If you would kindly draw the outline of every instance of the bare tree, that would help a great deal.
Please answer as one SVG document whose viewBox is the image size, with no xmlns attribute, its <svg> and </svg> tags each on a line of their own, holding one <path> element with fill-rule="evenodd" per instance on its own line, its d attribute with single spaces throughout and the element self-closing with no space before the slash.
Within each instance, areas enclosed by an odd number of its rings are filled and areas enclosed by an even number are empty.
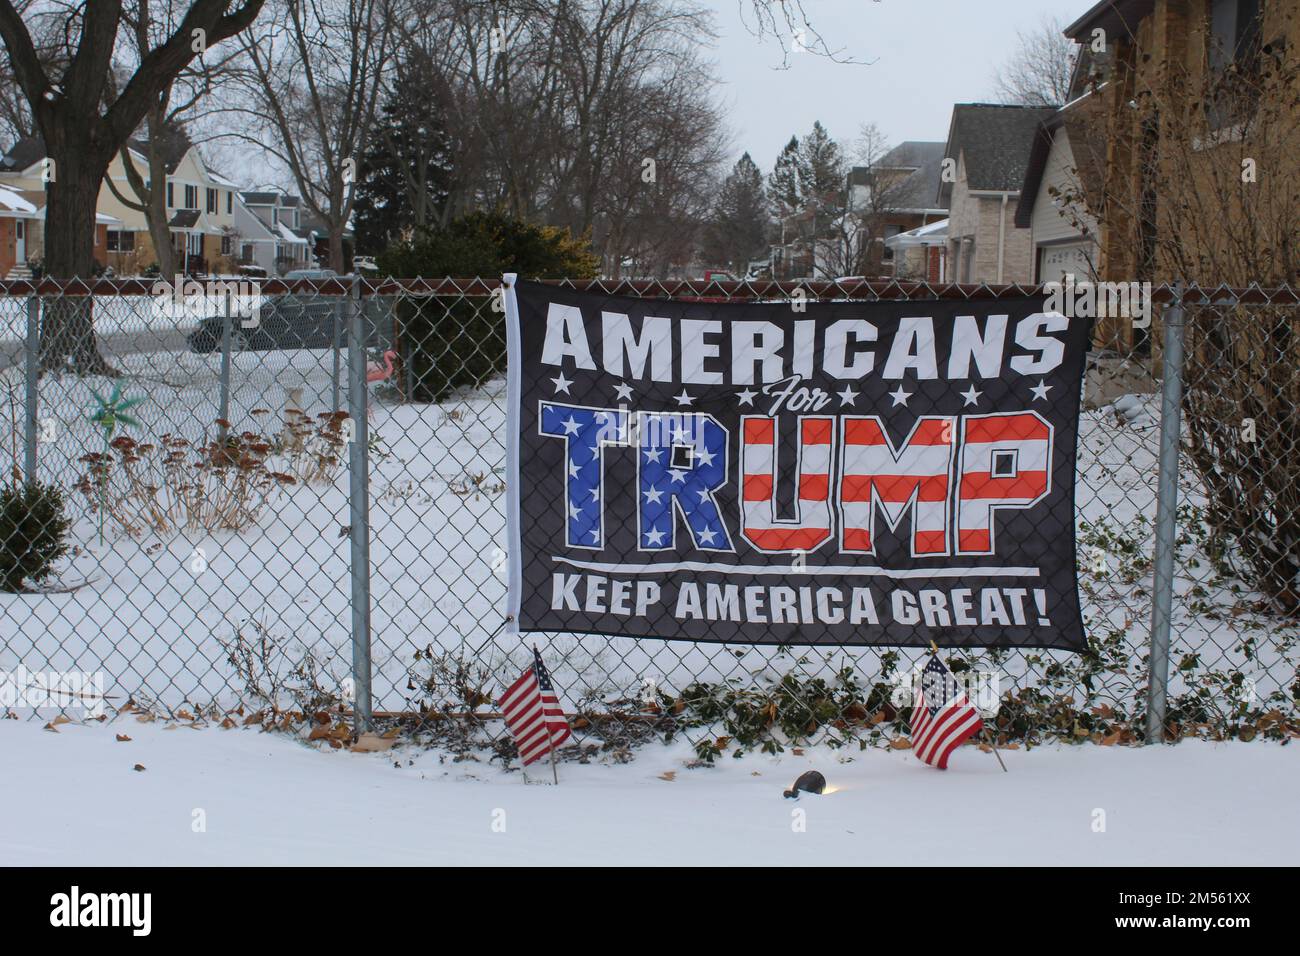
<svg viewBox="0 0 1300 956">
<path fill-rule="evenodd" d="M 96 207 L 100 185 L 115 153 L 139 126 L 160 94 L 202 51 L 240 33 L 254 21 L 265 0 L 192 0 L 174 29 L 161 42 L 142 51 L 136 68 L 115 91 L 109 77 L 124 12 L 123 0 L 96 0 L 90 3 L 30 4 L 20 11 L 11 0 L 0 0 L 0 32 L 16 77 L 31 110 L 51 162 L 45 225 L 45 267 L 48 274 L 61 279 L 89 278 L 92 273 Z M 77 373 L 98 374 L 112 371 L 96 348 L 90 304 L 66 300 L 48 304 L 41 345 L 42 368 L 58 368 L 69 362 Z M 32 36 L 48 35 L 49 24 L 32 29 L 28 24 L 41 20 L 57 22 L 68 55 L 63 66 L 51 71 L 37 49 Z"/>
<path fill-rule="evenodd" d="M 143 175 L 136 165 L 131 142 L 122 144 L 119 154 L 131 195 L 126 195 L 111 177 L 104 179 L 110 190 L 123 205 L 144 215 L 160 274 L 169 277 L 175 273 L 177 264 L 167 212 L 166 186 L 170 162 L 178 159 L 192 143 L 184 126 L 186 118 L 210 95 L 238 53 L 238 47 L 228 46 L 224 51 L 205 54 L 189 65 L 159 91 L 146 112 L 142 147 L 147 167 Z M 133 45 L 129 54 L 137 61 L 163 35 L 175 28 L 175 13 L 169 5 L 156 0 L 136 0 L 135 8 L 123 14 Z"/>
<path fill-rule="evenodd" d="M 263 28 L 242 38 L 246 67 L 243 76 L 252 103 L 239 109 L 266 135 L 236 134 L 275 155 L 288 170 L 306 207 L 325 224 L 329 240 L 329 266 L 338 272 L 345 271 L 343 234 L 354 207 L 356 170 L 373 126 L 377 102 L 393 50 L 393 23 L 401 14 L 396 0 L 272 0 L 271 13 Z"/>
<path fill-rule="evenodd" d="M 1196 55 L 1162 56 L 1135 43 L 1117 44 L 1110 57 L 1104 87 L 1097 83 L 1092 94 L 1099 102 L 1091 131 L 1070 141 L 1103 174 L 1098 195 L 1064 191 L 1059 198 L 1068 207 L 1083 203 L 1096 217 L 1102 231 L 1104 280 L 1181 281 L 1206 287 L 1280 286 L 1300 278 L 1300 248 L 1294 227 L 1300 220 L 1300 188 L 1296 184 L 1297 114 L 1300 109 L 1300 58 L 1286 38 L 1298 35 L 1297 14 L 1280 6 L 1263 8 L 1260 20 L 1243 25 L 1234 50 L 1212 40 Z M 1207 306 L 1188 303 L 1184 372 L 1188 451 L 1205 488 L 1205 520 L 1214 535 L 1210 553 L 1287 613 L 1300 616 L 1300 455 L 1300 327 L 1295 308 L 1287 306 Z M 1128 322 L 1099 322 L 1100 332 L 1117 345 L 1126 346 Z"/>
<path fill-rule="evenodd" d="M 1003 103 L 1034 106 L 1060 106 L 1068 101 L 1077 48 L 1073 41 L 1066 37 L 1059 19 L 1047 17 L 1033 30 L 1019 31 L 1016 50 L 995 74 L 995 95 Z"/>
<path fill-rule="evenodd" d="M 848 55 L 844 47 L 836 46 L 817 26 L 809 14 L 805 0 L 736 0 L 742 20 L 753 35 L 761 40 L 775 39 L 783 51 L 782 68 L 789 68 L 791 54 L 807 53 L 824 57 L 839 63 L 863 65 L 869 62 Z"/>
</svg>

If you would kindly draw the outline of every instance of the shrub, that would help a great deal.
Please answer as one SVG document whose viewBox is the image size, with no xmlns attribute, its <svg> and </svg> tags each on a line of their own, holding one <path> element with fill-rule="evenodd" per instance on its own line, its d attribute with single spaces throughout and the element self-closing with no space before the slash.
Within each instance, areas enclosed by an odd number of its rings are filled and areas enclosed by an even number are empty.
<svg viewBox="0 0 1300 956">
<path fill-rule="evenodd" d="M 137 536 L 148 530 L 161 534 L 182 527 L 188 530 L 240 530 L 255 524 L 271 497 L 284 485 L 296 484 L 294 476 L 272 471 L 266 463 L 273 446 L 267 438 L 245 431 L 195 446 L 182 437 L 165 433 L 156 445 L 124 436 L 112 440 L 109 452 L 85 454 L 80 460 L 89 466 L 76 485 L 93 510 L 112 518 L 128 535 Z"/>
<path fill-rule="evenodd" d="M 589 278 L 596 274 L 597 261 L 586 240 L 575 240 L 562 229 L 532 224 L 490 213 L 475 213 L 452 222 L 443 230 L 421 232 L 410 240 L 394 244 L 376 259 L 381 273 L 405 278 L 481 277 L 490 282 L 506 271 L 530 278 Z M 479 387 L 504 369 L 506 354 L 504 315 L 492 309 L 489 297 L 455 296 L 451 297 L 400 297 L 396 306 L 397 336 L 411 375 L 404 377 L 409 400 L 437 402 L 459 387 Z"/>
<path fill-rule="evenodd" d="M 56 486 L 30 482 L 24 485 L 12 484 L 0 491 L 0 590 L 11 593 L 23 591 L 27 583 L 39 583 L 49 576 L 55 562 L 67 552 L 66 535 L 71 522 L 65 517 L 63 493 Z"/>
</svg>

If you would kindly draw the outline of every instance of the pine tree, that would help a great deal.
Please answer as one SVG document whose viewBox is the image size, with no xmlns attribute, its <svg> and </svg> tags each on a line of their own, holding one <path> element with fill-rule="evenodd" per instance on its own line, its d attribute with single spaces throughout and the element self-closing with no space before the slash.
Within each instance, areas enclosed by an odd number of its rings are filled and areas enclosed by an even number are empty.
<svg viewBox="0 0 1300 956">
<path fill-rule="evenodd" d="M 770 219 L 763 175 L 746 152 L 737 162 L 722 184 L 715 202 L 711 221 L 705 235 L 703 254 L 710 263 L 727 265 L 736 275 L 743 275 L 750 260 L 765 250 Z"/>
<path fill-rule="evenodd" d="M 419 85 L 402 78 L 402 74 L 389 92 L 368 149 L 363 155 L 359 168 L 354 221 L 358 250 L 376 253 L 416 227 L 440 225 L 440 214 L 449 194 L 452 179 L 450 137 L 435 98 Z"/>
<path fill-rule="evenodd" d="M 812 130 L 799 144 L 798 157 L 798 173 L 800 193 L 805 202 L 814 198 L 823 203 L 835 203 L 845 184 L 845 162 L 840 148 L 818 120 Z"/>
<path fill-rule="evenodd" d="M 773 171 L 768 178 L 768 194 L 771 200 L 773 213 L 779 218 L 789 215 L 799 209 L 802 204 L 802 197 L 800 173 L 800 144 L 797 136 L 793 136 L 776 159 Z"/>
</svg>

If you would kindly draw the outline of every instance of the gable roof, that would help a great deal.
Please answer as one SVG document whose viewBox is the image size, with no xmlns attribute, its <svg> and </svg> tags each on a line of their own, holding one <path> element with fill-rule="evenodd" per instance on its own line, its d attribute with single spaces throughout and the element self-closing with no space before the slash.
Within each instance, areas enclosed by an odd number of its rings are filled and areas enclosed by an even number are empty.
<svg viewBox="0 0 1300 956">
<path fill-rule="evenodd" d="M 1072 146 L 1075 174 L 1085 197 L 1097 198 L 1101 195 L 1103 177 L 1098 165 L 1099 158 L 1094 150 L 1086 147 L 1097 133 L 1090 126 L 1096 119 L 1101 105 L 1093 97 L 1086 95 L 1058 111 L 1042 122 L 1034 137 L 1015 214 L 1015 225 L 1019 228 L 1030 227 L 1033 211 L 1053 142 L 1058 135 L 1066 135 Z"/>
<path fill-rule="evenodd" d="M 967 182 L 971 190 L 1018 192 L 1023 183 L 1029 155 L 1039 124 L 1056 112 L 1057 108 L 994 104 L 958 104 L 954 107 L 944 159 L 964 156 Z M 940 182 L 938 195 L 941 204 L 946 207 L 950 199 L 952 183 Z"/>
<path fill-rule="evenodd" d="M 1068 38 L 1081 42 L 1089 40 L 1094 29 L 1103 29 L 1107 37 L 1133 36 L 1139 22 L 1152 13 L 1155 7 L 1155 0 L 1101 0 L 1063 31 Z"/>
<path fill-rule="evenodd" d="M 874 165 L 889 168 L 918 168 L 936 160 L 942 160 L 947 144 L 941 141 L 904 141 L 891 149 L 878 159 Z"/>
<path fill-rule="evenodd" d="M 0 171 L 11 172 L 17 172 L 28 168 L 42 159 L 47 155 L 42 137 L 36 136 L 27 136 L 16 141 L 0 159 Z"/>
</svg>

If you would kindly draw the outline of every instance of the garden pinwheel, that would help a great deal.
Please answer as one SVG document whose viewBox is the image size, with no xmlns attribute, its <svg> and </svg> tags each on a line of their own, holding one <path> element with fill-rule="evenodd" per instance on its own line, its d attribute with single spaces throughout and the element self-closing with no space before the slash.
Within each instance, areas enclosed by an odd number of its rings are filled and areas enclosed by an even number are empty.
<svg viewBox="0 0 1300 956">
<path fill-rule="evenodd" d="M 146 401 L 146 397 L 126 398 L 123 393 L 121 382 L 116 380 L 112 391 L 107 400 L 94 388 L 89 389 L 99 404 L 88 417 L 90 422 L 103 430 L 105 438 L 105 450 L 107 454 L 114 433 L 119 425 L 140 428 L 140 422 L 131 415 L 127 414 L 128 410 Z M 101 485 L 101 504 L 99 518 L 99 541 L 103 545 L 103 524 L 105 507 L 106 485 Z"/>
</svg>

